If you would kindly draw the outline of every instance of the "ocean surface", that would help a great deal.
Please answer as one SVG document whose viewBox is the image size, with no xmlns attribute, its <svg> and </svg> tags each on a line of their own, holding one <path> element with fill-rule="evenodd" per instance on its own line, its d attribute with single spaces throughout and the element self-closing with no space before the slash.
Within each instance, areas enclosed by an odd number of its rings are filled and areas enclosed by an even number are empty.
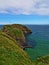
<svg viewBox="0 0 49 65">
<path fill-rule="evenodd" d="M 0 25 L 0 29 L 4 28 L 3 27 L 3 25 Z"/>
<path fill-rule="evenodd" d="M 32 30 L 32 34 L 30 34 L 26 35 L 26 39 L 28 43 L 29 44 L 33 47 L 32 48 L 28 48 L 24 50 L 28 53 L 32 60 L 36 60 L 38 57 L 45 56 L 49 54 L 49 25 L 26 25 L 28 28 Z M 4 26 L 0 25 L 0 29 Z"/>
<path fill-rule="evenodd" d="M 31 46 L 32 44 L 32 48 L 25 49 L 25 50 L 29 55 L 31 58 L 31 59 L 35 60 L 39 57 L 45 56 L 49 54 L 49 25 L 27 25 L 28 28 L 32 30 L 32 34 L 30 34 L 26 36 L 27 41 Z"/>
</svg>

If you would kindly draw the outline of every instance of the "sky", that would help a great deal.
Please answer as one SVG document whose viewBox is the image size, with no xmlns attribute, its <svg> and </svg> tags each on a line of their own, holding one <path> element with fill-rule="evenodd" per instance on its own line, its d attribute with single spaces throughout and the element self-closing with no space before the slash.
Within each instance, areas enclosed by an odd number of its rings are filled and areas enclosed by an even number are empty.
<svg viewBox="0 0 49 65">
<path fill-rule="evenodd" d="M 0 24 L 38 24 L 36 25 L 41 24 L 39 25 L 43 24 L 41 25 L 45 24 L 49 24 L 49 0 L 0 0 Z"/>
</svg>

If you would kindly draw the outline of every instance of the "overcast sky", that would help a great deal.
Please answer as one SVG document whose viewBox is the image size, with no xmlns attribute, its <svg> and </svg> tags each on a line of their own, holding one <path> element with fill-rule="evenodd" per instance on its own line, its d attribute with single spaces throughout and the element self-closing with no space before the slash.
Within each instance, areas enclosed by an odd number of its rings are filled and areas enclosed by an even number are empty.
<svg viewBox="0 0 49 65">
<path fill-rule="evenodd" d="M 14 23 L 23 24 L 49 24 L 49 0 L 0 0 L 0 24 L 10 24 Z"/>
</svg>

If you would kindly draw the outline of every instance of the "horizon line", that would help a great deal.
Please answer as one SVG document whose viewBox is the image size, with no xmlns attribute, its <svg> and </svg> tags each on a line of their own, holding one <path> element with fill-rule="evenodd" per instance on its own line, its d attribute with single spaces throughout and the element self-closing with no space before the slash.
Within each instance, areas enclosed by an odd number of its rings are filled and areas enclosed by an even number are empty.
<svg viewBox="0 0 49 65">
<path fill-rule="evenodd" d="M 12 24 L 8 23 L 10 24 L 0 24 L 1 25 L 8 25 L 17 24 L 28 25 L 49 25 L 49 24 L 28 24 L 16 23 L 10 23 Z"/>
</svg>

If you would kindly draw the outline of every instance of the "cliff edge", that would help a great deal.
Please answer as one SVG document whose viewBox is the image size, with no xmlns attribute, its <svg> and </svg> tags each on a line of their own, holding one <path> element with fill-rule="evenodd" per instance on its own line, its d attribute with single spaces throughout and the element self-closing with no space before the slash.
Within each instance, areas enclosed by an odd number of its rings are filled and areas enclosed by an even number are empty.
<svg viewBox="0 0 49 65">
<path fill-rule="evenodd" d="M 2 31 L 10 36 L 14 39 L 18 41 L 16 42 L 20 43 L 18 44 L 20 47 L 24 49 L 24 48 L 28 48 L 29 47 L 30 48 L 31 47 L 26 41 L 25 35 L 28 34 L 32 33 L 32 31 L 25 26 L 23 25 L 18 24 L 15 24 L 11 25 L 4 25 Z"/>
</svg>

